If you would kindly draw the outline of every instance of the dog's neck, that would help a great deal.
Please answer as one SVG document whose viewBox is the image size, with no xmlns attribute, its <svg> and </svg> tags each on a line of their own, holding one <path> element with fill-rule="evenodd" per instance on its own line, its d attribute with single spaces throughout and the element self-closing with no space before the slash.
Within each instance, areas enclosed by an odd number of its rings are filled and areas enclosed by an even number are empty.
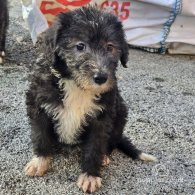
<svg viewBox="0 0 195 195">
<path fill-rule="evenodd" d="M 64 98 L 62 99 L 63 103 L 63 108 L 59 109 L 57 109 L 55 114 L 55 118 L 58 122 L 56 128 L 57 126 L 57 132 L 59 136 L 61 142 L 72 144 L 76 142 L 76 139 L 82 130 L 82 125 L 87 125 L 86 116 L 96 117 L 97 113 L 101 111 L 102 111 L 103 107 L 101 105 L 97 104 L 98 97 L 93 93 L 89 91 L 80 89 L 72 80 L 65 80 L 61 79 L 59 82 L 60 87 L 64 86 L 63 87 L 64 94 Z"/>
<path fill-rule="evenodd" d="M 64 92 L 65 97 L 63 98 L 67 99 L 71 97 L 71 99 L 74 98 L 72 99 L 76 98 L 77 102 L 80 98 L 86 99 L 89 99 L 95 101 L 101 98 L 100 94 L 95 93 L 95 91 L 87 90 L 83 89 L 78 86 L 77 85 L 73 80 L 64 79 L 60 79 L 59 82 L 59 86 Z"/>
</svg>

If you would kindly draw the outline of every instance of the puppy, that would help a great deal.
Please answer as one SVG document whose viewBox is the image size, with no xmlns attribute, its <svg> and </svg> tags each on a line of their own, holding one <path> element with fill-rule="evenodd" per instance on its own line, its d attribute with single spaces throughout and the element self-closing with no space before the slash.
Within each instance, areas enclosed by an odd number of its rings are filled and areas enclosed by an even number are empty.
<svg viewBox="0 0 195 195">
<path fill-rule="evenodd" d="M 121 22 L 114 15 L 104 12 L 99 11 L 95 8 L 91 7 L 85 7 L 71 12 L 59 14 L 53 26 L 42 35 L 38 42 L 38 47 L 41 48 L 42 53 L 35 67 L 30 86 L 26 96 L 27 111 L 32 129 L 32 138 L 34 158 L 26 165 L 25 170 L 26 175 L 31 176 L 42 176 L 49 168 L 53 149 L 59 142 L 65 145 L 73 145 L 80 144 L 82 152 L 82 161 L 81 165 L 82 173 L 79 177 L 77 185 L 85 192 L 94 192 L 101 186 L 100 167 L 109 163 L 108 157 L 111 153 L 113 149 L 118 148 L 133 159 L 139 159 L 149 161 L 155 161 L 156 157 L 140 152 L 123 134 L 124 127 L 126 123 L 128 113 L 125 103 L 120 94 L 117 86 L 116 71 L 120 61 L 124 68 L 128 60 L 128 46 L 126 42 Z"/>
<path fill-rule="evenodd" d="M 9 17 L 8 13 L 7 0 L 0 0 L 0 64 L 4 63 L 3 62 L 3 58 L 5 57 L 5 46 L 6 36 L 6 32 L 8 27 Z"/>
</svg>

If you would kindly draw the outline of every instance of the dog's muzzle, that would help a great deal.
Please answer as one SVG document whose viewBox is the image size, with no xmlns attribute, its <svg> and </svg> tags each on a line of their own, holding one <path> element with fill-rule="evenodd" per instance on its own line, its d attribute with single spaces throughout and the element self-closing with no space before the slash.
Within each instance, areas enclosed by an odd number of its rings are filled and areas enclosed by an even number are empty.
<svg viewBox="0 0 195 195">
<path fill-rule="evenodd" d="M 95 83 L 99 85 L 106 83 L 107 79 L 108 79 L 108 75 L 106 73 L 98 72 L 97 74 L 96 72 L 93 78 Z"/>
</svg>

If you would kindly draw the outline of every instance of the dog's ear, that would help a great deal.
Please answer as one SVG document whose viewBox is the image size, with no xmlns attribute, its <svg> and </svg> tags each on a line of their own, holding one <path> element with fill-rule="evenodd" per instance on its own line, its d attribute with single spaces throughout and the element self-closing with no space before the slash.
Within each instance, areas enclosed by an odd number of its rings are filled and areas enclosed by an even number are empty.
<svg viewBox="0 0 195 195">
<path fill-rule="evenodd" d="M 61 47 L 66 45 L 67 39 L 68 36 L 67 36 L 71 22 L 72 15 L 69 13 L 60 13 L 59 15 L 58 13 L 56 20 L 51 28 L 50 29 L 50 33 L 48 30 L 48 34 L 50 38 L 50 46 L 52 43 L 52 47 L 51 47 L 53 55 L 52 58 L 52 66 L 54 73 L 57 77 L 69 77 L 70 75 L 66 62 L 66 60 L 61 55 L 63 50 L 60 49 Z"/>
<path fill-rule="evenodd" d="M 69 13 L 61 13 L 56 16 L 56 19 L 51 27 L 46 31 L 45 30 L 44 37 L 44 42 L 47 49 L 49 47 L 51 51 L 55 52 L 58 45 L 58 40 L 59 42 L 60 37 L 63 37 L 63 32 L 67 33 L 66 32 L 70 25 L 71 21 L 70 21 L 72 17 L 71 16 Z"/>
<path fill-rule="evenodd" d="M 67 31 L 71 24 L 72 20 L 72 16 L 71 12 L 63 12 L 65 13 L 60 13 L 58 14 L 55 22 L 53 27 L 54 31 L 54 35 L 53 33 L 54 39 L 53 38 L 54 44 L 55 48 L 56 47 L 58 43 L 59 38 L 64 36 L 64 33 L 65 35 Z"/>
<path fill-rule="evenodd" d="M 126 68 L 127 68 L 127 65 L 126 65 L 128 61 L 129 48 L 127 43 L 126 42 L 125 40 L 124 43 L 122 45 L 122 51 L 120 60 L 123 67 Z"/>
</svg>

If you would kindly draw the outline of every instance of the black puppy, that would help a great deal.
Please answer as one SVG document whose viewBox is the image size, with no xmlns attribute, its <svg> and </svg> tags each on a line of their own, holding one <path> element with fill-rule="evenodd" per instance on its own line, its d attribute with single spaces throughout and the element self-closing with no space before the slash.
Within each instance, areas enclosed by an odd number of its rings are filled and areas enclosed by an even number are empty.
<svg viewBox="0 0 195 195">
<path fill-rule="evenodd" d="M 8 13 L 7 0 L 0 0 L 0 64 L 3 63 L 3 59 L 5 56 L 5 46 L 6 36 L 6 32 L 8 27 L 9 17 Z"/>
<path fill-rule="evenodd" d="M 128 46 L 126 42 L 121 22 L 114 15 L 99 11 L 95 8 L 91 7 L 85 8 L 85 7 L 72 12 L 59 14 L 56 21 L 52 27 L 42 34 L 38 43 L 41 53 L 40 58 L 37 62 L 34 73 L 32 76 L 30 87 L 27 93 L 27 110 L 32 129 L 32 137 L 34 158 L 25 166 L 25 174 L 31 176 L 42 176 L 48 169 L 52 154 L 53 149 L 58 142 L 71 145 L 80 144 L 82 151 L 82 173 L 78 180 L 78 186 L 85 191 L 93 192 L 101 186 L 100 170 L 101 166 L 109 163 L 108 157 L 114 148 L 118 148 L 126 154 L 134 159 L 153 161 L 157 160 L 153 156 L 143 153 L 137 149 L 131 143 L 123 134 L 124 127 L 127 120 L 127 108 L 119 92 L 117 85 L 116 72 L 119 61 L 125 67 L 128 60 Z"/>
</svg>

